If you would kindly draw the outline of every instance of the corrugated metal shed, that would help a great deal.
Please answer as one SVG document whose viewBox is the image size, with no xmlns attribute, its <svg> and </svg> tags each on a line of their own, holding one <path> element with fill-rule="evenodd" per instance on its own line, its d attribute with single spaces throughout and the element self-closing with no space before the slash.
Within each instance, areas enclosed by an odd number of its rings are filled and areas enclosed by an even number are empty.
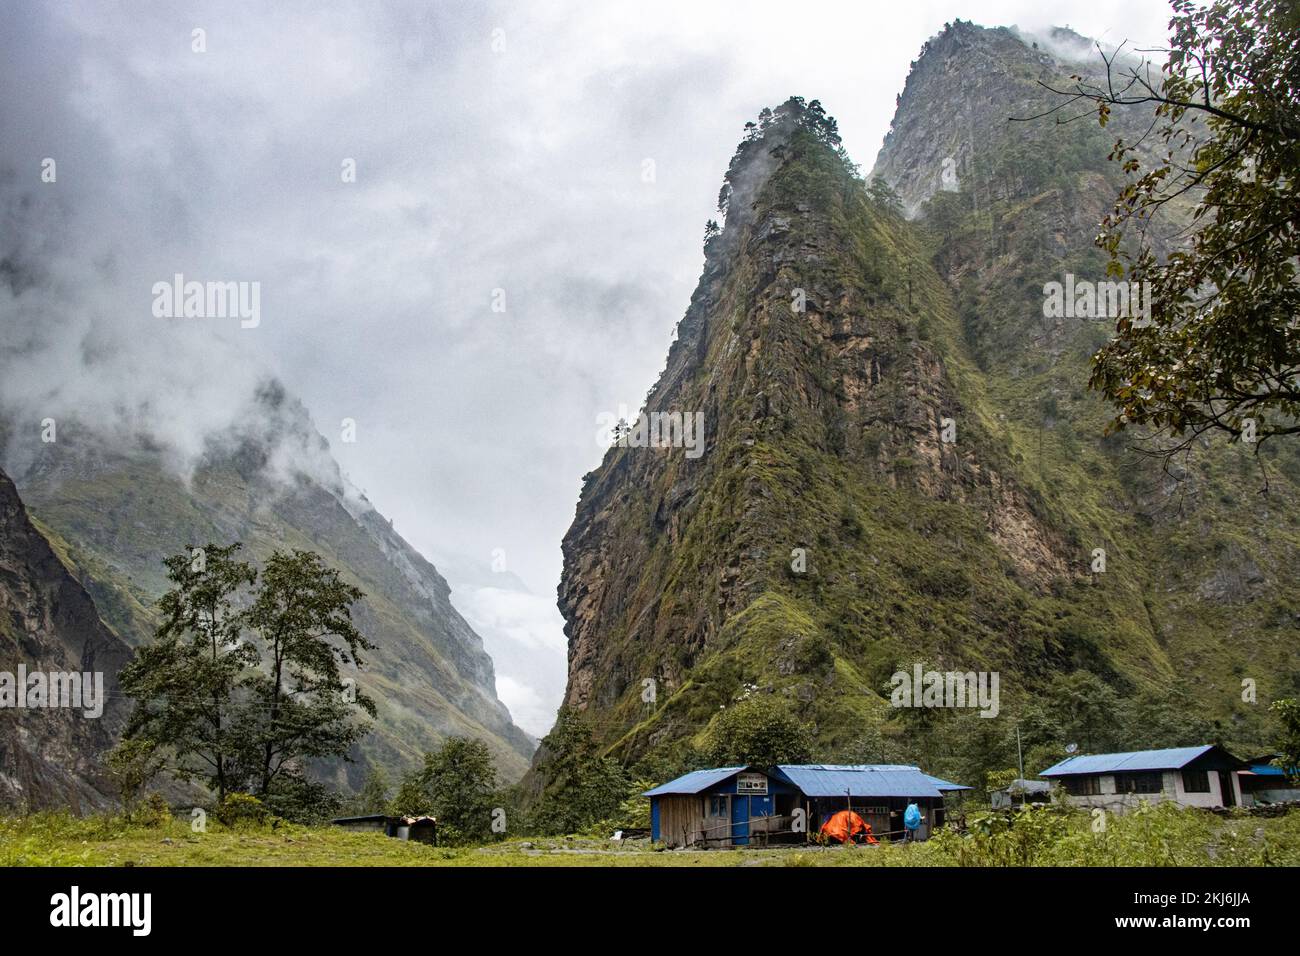
<svg viewBox="0 0 1300 956">
<path fill-rule="evenodd" d="M 1213 744 L 1204 746 L 1175 748 L 1094 755 L 1074 755 L 1043 771 L 1039 775 L 1044 777 L 1137 771 L 1149 771 L 1171 769 L 1179 769 L 1213 749 Z"/>
<path fill-rule="evenodd" d="M 657 787 L 642 793 L 647 797 L 676 794 L 696 794 L 748 768 L 742 766 L 693 771 Z"/>
<path fill-rule="evenodd" d="M 782 765 L 775 769 L 808 797 L 839 797 L 844 796 L 881 797 L 925 797 L 940 798 L 945 790 L 968 789 L 921 772 L 917 767 L 902 765 Z"/>
<path fill-rule="evenodd" d="M 1286 775 L 1284 769 L 1278 765 L 1259 763 L 1252 763 L 1245 773 L 1258 776 L 1276 776 L 1281 777 Z"/>
<path fill-rule="evenodd" d="M 1284 776 L 1288 773 L 1273 761 L 1280 758 L 1282 754 L 1274 753 L 1269 753 L 1246 759 L 1249 768 L 1244 772 L 1261 776 Z"/>
</svg>

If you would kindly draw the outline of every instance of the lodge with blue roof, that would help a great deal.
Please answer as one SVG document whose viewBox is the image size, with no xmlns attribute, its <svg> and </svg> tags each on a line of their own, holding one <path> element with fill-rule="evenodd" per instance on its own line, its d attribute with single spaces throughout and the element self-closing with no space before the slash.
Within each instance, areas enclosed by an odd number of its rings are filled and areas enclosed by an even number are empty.
<svg viewBox="0 0 1300 956">
<path fill-rule="evenodd" d="M 736 766 L 694 771 L 643 793 L 651 802 L 652 839 L 673 846 L 725 847 L 800 842 L 810 839 L 837 813 L 849 810 L 869 827 L 874 840 L 900 839 L 904 834 L 903 815 L 910 804 L 920 809 L 921 824 L 913 833 L 916 839 L 925 839 L 934 828 L 943 825 L 946 794 L 971 789 L 927 774 L 916 767 L 903 765 L 820 765 Z"/>
<path fill-rule="evenodd" d="M 911 838 L 924 839 L 944 824 L 948 796 L 971 788 L 935 777 L 914 766 L 877 764 L 849 765 L 732 766 L 693 771 L 643 793 L 651 802 L 651 837 L 671 847 L 735 847 L 806 842 L 826 833 L 837 817 L 847 816 L 853 823 L 846 836 L 842 828 L 835 839 L 864 837 L 871 843 Z M 1119 814 L 1142 805 L 1169 802 L 1182 806 L 1209 809 L 1300 801 L 1295 771 L 1278 766 L 1276 753 L 1242 760 L 1216 744 L 1113 753 L 1072 755 L 1038 774 L 1051 786 L 1051 799 L 1085 809 L 1100 808 Z M 912 807 L 913 824 L 919 811 L 920 823 L 908 829 L 903 820 Z M 1018 781 L 1025 786 L 1040 781 Z"/>
<path fill-rule="evenodd" d="M 1092 755 L 1073 755 L 1041 772 L 1040 776 L 1061 784 L 1067 802 L 1074 806 L 1099 807 L 1121 814 L 1144 803 L 1174 802 L 1182 806 L 1209 808 L 1237 806 L 1250 803 L 1243 796 L 1239 771 L 1247 768 L 1248 764 L 1217 745 L 1196 746 Z"/>
</svg>

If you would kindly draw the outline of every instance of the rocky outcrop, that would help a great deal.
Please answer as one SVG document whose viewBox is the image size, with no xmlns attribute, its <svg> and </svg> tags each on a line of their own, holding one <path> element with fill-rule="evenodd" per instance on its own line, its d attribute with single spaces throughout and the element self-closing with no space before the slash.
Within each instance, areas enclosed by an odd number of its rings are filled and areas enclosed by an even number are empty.
<svg viewBox="0 0 1300 956">
<path fill-rule="evenodd" d="M 118 689 L 117 673 L 131 657 L 131 650 L 100 618 L 94 603 L 33 524 L 9 477 L 0 471 L 0 675 L 13 681 L 22 667 L 28 675 L 70 674 L 101 675 L 104 698 L 93 702 L 82 699 L 83 706 L 36 706 L 19 708 L 13 695 L 25 689 L 11 685 L 0 693 L 0 771 L 0 808 L 23 811 L 67 807 L 79 812 L 108 807 L 115 791 L 104 767 L 104 757 L 124 723 L 127 706 Z M 28 693 L 28 704 L 41 700 Z M 36 690 L 35 680 L 26 690 Z"/>
<path fill-rule="evenodd" d="M 961 570 L 922 583 L 937 594 L 918 593 L 907 566 L 924 551 L 910 542 L 932 536 L 969 537 L 970 552 L 1033 595 L 1081 572 L 1064 531 L 1018 480 L 1005 449 L 983 426 L 947 366 L 940 327 L 952 317 L 948 293 L 898 216 L 873 204 L 828 142 L 789 118 L 742 145 L 730 174 L 747 185 L 733 193 L 723 234 L 709 244 L 705 269 L 662 376 L 647 400 L 645 415 L 701 412 L 707 428 L 706 454 L 693 461 L 679 448 L 614 447 L 585 483 L 574 524 L 565 538 L 560 602 L 570 640 L 568 707 L 591 713 L 613 742 L 646 715 L 634 705 L 647 681 L 675 702 L 627 747 L 633 755 L 676 734 L 695 732 L 691 711 L 707 720 L 744 677 L 820 703 L 828 730 L 845 716 L 835 697 L 865 692 L 861 682 L 826 693 L 824 662 L 843 654 L 846 663 L 881 666 L 827 635 L 884 621 L 909 607 L 885 598 L 890 590 L 913 591 L 910 600 L 961 596 Z M 731 674 L 702 695 L 700 667 Z M 864 597 L 851 612 L 846 602 L 854 590 Z"/>
<path fill-rule="evenodd" d="M 1246 723 L 1234 686 L 1244 669 L 1272 694 L 1290 687 L 1298 668 L 1294 618 L 1266 610 L 1288 604 L 1284 568 L 1299 556 L 1296 454 L 1272 450 L 1271 506 L 1259 506 L 1240 449 L 1210 450 L 1175 493 L 1156 462 L 1103 435 L 1106 411 L 1086 391 L 1088 357 L 1109 332 L 1105 321 L 1045 320 L 1042 288 L 1065 271 L 1102 278 L 1105 262 L 1091 242 L 1122 177 L 1106 160 L 1110 139 L 1140 119 L 1117 113 L 1110 128 L 1007 122 L 1049 109 L 1040 80 L 1065 81 L 1088 44 L 1058 30 L 1044 40 L 957 23 L 929 43 L 914 68 L 874 173 L 896 193 L 856 178 L 810 104 L 793 101 L 749 131 L 728 173 L 730 196 L 723 233 L 707 242 L 705 268 L 644 414 L 704 413 L 705 454 L 617 442 L 586 478 L 564 551 L 559 598 L 569 640 L 568 708 L 586 714 L 601 741 L 618 756 L 678 758 L 688 740 L 698 743 L 720 709 L 755 689 L 787 698 L 814 729 L 819 754 L 862 759 L 855 740 L 892 719 L 882 695 L 891 673 L 914 662 L 1001 673 L 1005 712 L 1013 712 L 1058 672 L 1090 670 L 1124 695 L 1196 684 L 1199 714 Z M 1260 527 L 1262 509 L 1289 517 L 1243 543 L 1242 527 Z"/>
</svg>

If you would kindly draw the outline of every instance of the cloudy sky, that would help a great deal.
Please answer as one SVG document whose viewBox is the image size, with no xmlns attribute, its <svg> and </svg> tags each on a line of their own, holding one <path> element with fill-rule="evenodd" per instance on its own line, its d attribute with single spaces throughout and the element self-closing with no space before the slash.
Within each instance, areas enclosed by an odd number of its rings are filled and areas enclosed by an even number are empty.
<svg viewBox="0 0 1300 956">
<path fill-rule="evenodd" d="M 565 645 L 553 597 L 582 476 L 600 461 L 596 416 L 638 406 L 659 372 L 702 265 L 701 234 L 745 121 L 792 94 L 820 99 L 837 118 L 849 153 L 869 170 L 920 45 L 954 18 L 1034 29 L 1063 23 L 1086 35 L 1158 45 L 1169 15 L 1166 0 L 949 0 L 942 2 L 478 2 L 6 2 L 0 15 L 0 255 L 40 264 L 41 287 L 18 297 L 0 292 L 4 345 L 24 348 L 22 363 L 0 359 L 0 402 L 40 402 L 42 411 L 126 418 L 161 435 L 185 461 L 206 434 L 243 414 L 253 383 L 270 370 L 306 403 L 349 477 L 453 581 L 455 601 L 498 657 L 499 691 L 523 728 L 544 734 L 563 690 Z M 179 272 L 191 278 L 260 282 L 261 324 L 244 330 L 237 319 L 163 324 L 150 314 L 152 283 Z M 342 419 L 356 421 L 356 442 L 340 441 Z M 41 183 L 44 159 L 56 159 L 57 181 Z"/>
</svg>

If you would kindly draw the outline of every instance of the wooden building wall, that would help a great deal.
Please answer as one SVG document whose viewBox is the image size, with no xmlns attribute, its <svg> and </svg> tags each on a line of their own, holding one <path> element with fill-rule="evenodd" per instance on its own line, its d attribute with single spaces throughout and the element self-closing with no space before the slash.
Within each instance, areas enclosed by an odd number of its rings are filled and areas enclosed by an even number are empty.
<svg viewBox="0 0 1300 956">
<path fill-rule="evenodd" d="M 698 845 L 719 848 L 731 847 L 734 833 L 748 834 L 748 845 L 765 845 L 770 842 L 798 842 L 816 835 L 824 821 L 838 811 L 851 808 L 871 826 L 873 835 L 879 840 L 900 840 L 904 838 L 903 813 L 908 804 L 915 802 L 923 813 L 922 839 L 931 835 L 944 820 L 944 802 L 942 798 L 872 797 L 854 796 L 851 801 L 844 797 L 808 798 L 794 788 L 775 779 L 769 779 L 769 792 L 773 799 L 770 816 L 750 816 L 747 829 L 733 830 L 731 815 L 734 801 L 750 799 L 748 795 L 736 795 L 734 779 L 724 782 L 714 791 L 697 794 L 669 794 L 657 797 L 659 840 L 671 847 Z M 805 830 L 802 835 L 789 833 L 792 826 L 791 811 L 796 808 L 805 810 Z M 710 815 L 712 808 L 720 810 L 719 815 Z"/>
<path fill-rule="evenodd" d="M 707 802 L 699 795 L 666 795 L 658 798 L 660 839 L 669 846 L 689 846 L 701 839 L 705 827 L 704 808 Z M 712 835 L 722 835 L 721 832 Z"/>
</svg>

